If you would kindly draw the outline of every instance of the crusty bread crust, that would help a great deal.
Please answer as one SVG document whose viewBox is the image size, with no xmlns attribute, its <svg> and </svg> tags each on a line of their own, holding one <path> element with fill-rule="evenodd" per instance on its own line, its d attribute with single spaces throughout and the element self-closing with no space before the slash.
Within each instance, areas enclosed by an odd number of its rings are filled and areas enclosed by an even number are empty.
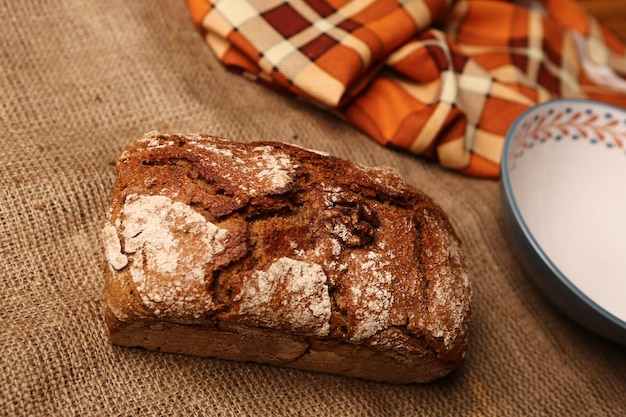
<svg viewBox="0 0 626 417">
<path fill-rule="evenodd" d="M 107 261 L 105 290 L 106 320 L 113 344 L 179 353 L 265 363 L 395 383 L 427 382 L 448 374 L 463 360 L 467 344 L 470 319 L 471 292 L 466 259 L 459 240 L 444 212 L 427 196 L 404 182 L 392 168 L 370 168 L 294 146 L 272 142 L 240 143 L 204 135 L 168 135 L 151 132 L 127 148 L 119 158 L 109 217 L 102 233 Z"/>
</svg>

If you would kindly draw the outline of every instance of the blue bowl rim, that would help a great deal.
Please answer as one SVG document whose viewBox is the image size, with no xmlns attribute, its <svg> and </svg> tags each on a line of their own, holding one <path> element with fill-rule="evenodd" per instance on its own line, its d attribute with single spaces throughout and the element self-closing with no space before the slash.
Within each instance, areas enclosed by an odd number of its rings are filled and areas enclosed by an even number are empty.
<svg viewBox="0 0 626 417">
<path fill-rule="evenodd" d="M 542 261 L 567 289 L 592 308 L 606 319 L 626 330 L 626 322 L 608 311 L 573 284 L 570 280 L 554 263 L 536 240 L 521 213 L 514 195 L 508 174 L 509 164 L 508 158 L 510 145 L 512 141 L 512 135 L 518 126 L 527 116 L 536 112 L 542 108 L 547 107 L 560 102 L 569 102 L 579 104 L 589 103 L 595 106 L 599 106 L 622 113 L 626 113 L 626 109 L 610 104 L 587 99 L 568 99 L 560 98 L 547 101 L 534 106 L 525 111 L 517 117 L 506 133 L 502 152 L 501 175 L 501 180 L 507 203 L 509 204 L 514 220 L 523 232 L 525 238 Z"/>
</svg>

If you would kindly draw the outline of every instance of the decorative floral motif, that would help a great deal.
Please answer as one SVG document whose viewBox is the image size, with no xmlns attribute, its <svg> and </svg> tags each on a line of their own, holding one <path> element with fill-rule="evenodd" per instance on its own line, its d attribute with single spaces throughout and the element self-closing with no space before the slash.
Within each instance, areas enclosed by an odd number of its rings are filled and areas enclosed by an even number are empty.
<svg viewBox="0 0 626 417">
<path fill-rule="evenodd" d="M 588 105 L 590 104 L 581 103 L 542 109 L 538 109 L 535 113 L 531 113 L 521 120 L 519 127 L 514 135 L 510 152 L 510 160 L 513 161 L 523 156 L 525 152 L 540 144 L 550 141 L 558 141 L 566 139 L 586 141 L 591 144 L 600 144 L 610 149 L 615 149 L 626 153 L 626 115 L 616 112 L 609 107 Z"/>
</svg>

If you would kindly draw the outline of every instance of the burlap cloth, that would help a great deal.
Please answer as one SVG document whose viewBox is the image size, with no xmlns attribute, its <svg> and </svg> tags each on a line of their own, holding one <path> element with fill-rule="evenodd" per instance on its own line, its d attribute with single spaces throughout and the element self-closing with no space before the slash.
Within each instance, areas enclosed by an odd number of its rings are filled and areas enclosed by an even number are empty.
<svg viewBox="0 0 626 417">
<path fill-rule="evenodd" d="M 351 127 L 317 109 L 276 94 L 222 69 L 193 26 L 183 0 L 99 1 L 50 0 L 45 2 L 0 1 L 0 169 L 0 370 L 0 415 L 162 416 L 169 415 L 314 416 L 422 416 L 619 415 L 626 414 L 626 350 L 585 331 L 557 312 L 538 294 L 508 246 L 502 217 L 498 181 L 467 178 L 412 156 L 382 148 Z M 115 174 L 112 164 L 123 147 L 147 131 L 157 129 L 170 132 L 204 132 L 242 140 L 269 139 L 296 143 L 369 165 L 393 165 L 408 181 L 428 193 L 447 211 L 465 245 L 470 260 L 474 292 L 474 319 L 467 361 L 452 375 L 430 385 L 397 386 L 266 366 L 157 353 L 110 346 L 102 316 L 103 259 L 99 236 Z"/>
</svg>

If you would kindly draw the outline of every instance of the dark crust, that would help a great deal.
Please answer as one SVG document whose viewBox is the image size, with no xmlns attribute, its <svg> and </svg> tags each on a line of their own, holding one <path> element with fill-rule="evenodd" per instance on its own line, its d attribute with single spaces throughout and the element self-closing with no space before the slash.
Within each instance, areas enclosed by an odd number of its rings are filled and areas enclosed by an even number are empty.
<svg viewBox="0 0 626 417">
<path fill-rule="evenodd" d="M 424 382 L 443 376 L 458 366 L 463 360 L 468 339 L 471 291 L 467 281 L 467 264 L 458 239 L 445 213 L 425 194 L 402 181 L 393 171 L 363 167 L 347 161 L 278 142 L 239 143 L 204 135 L 164 135 L 152 133 L 125 149 L 117 164 L 118 177 L 113 190 L 109 224 L 114 224 L 120 218 L 124 203 L 129 195 L 163 195 L 192 207 L 209 221 L 228 230 L 231 241 L 227 249 L 206 271 L 206 295 L 214 300 L 215 307 L 200 317 L 159 316 L 146 306 L 127 273 L 108 267 L 105 296 L 108 305 L 106 317 L 113 343 L 196 355 L 255 361 L 392 382 Z M 332 239 L 341 245 L 341 254 L 325 252 L 323 261 L 317 258 L 328 278 L 328 291 L 331 303 L 330 331 L 324 337 L 284 326 L 267 326 L 241 314 L 235 296 L 243 291 L 243 278 L 252 271 L 263 269 L 281 256 L 294 257 L 294 238 L 300 251 L 310 253 L 322 239 Z M 394 303 L 386 326 L 364 340 L 353 341 L 360 314 L 350 302 L 350 289 L 359 277 L 328 266 L 344 264 L 350 272 L 359 267 L 350 257 L 364 251 L 379 252 L 382 240 L 394 253 L 380 265 L 390 264 L 395 278 L 393 285 Z M 214 152 L 192 144 L 205 143 L 241 158 L 261 147 L 286 155 L 295 164 L 289 171 L 290 183 L 266 193 L 251 193 L 231 180 L 241 174 L 215 156 Z M 272 352 L 267 350 L 256 355 L 238 355 L 223 349 L 229 343 L 250 343 L 250 337 L 241 337 L 243 329 L 261 338 L 266 334 L 292 341 L 298 354 L 291 352 L 281 359 L 272 358 Z M 344 363 L 350 352 L 362 352 L 363 358 L 349 364 L 350 369 L 338 372 L 329 368 L 339 356 Z M 436 291 L 444 280 L 451 307 L 442 307 Z M 403 231 L 407 236 L 392 236 L 395 224 L 410 224 Z M 211 334 L 224 338 L 224 344 L 206 347 Z M 367 359 L 380 367 L 358 366 Z M 446 246 L 454 246 L 456 252 L 453 260 Z M 328 203 L 328 191 L 332 189 L 333 203 Z M 175 341 L 184 336 L 189 341 L 182 344 Z M 381 365 L 390 369 L 386 373 L 380 370 Z M 412 289 L 409 295 L 399 287 Z M 196 345 L 200 341 L 206 345 L 204 349 Z M 239 333 L 228 343 L 228 336 Z M 250 178 L 235 178 L 244 183 Z M 194 334 L 202 335 L 195 342 Z"/>
</svg>

